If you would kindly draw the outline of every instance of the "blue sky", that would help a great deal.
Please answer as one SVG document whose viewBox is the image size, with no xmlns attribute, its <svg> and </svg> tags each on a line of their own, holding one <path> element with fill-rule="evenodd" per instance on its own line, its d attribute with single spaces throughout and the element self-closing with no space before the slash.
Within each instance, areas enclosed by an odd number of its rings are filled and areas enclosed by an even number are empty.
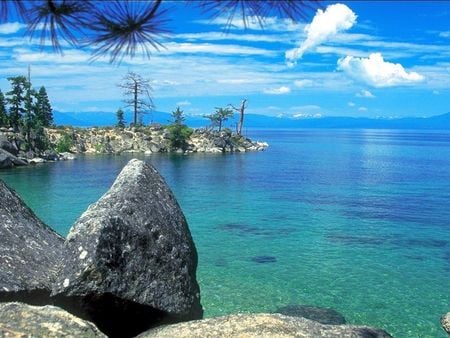
<svg viewBox="0 0 450 338">
<path fill-rule="evenodd" d="M 187 114 L 209 114 L 217 107 L 231 103 L 237 105 L 245 97 L 249 100 L 248 112 L 276 116 L 308 117 L 313 116 L 354 116 L 377 117 L 428 116 L 450 113 L 450 2 L 429 2 L 343 1 L 339 2 L 324 2 L 321 12 L 311 12 L 307 22 L 295 23 L 283 18 L 266 17 L 264 30 L 250 18 L 247 30 L 237 18 L 228 32 L 224 31 L 225 16 L 212 19 L 194 7 L 178 2 L 165 2 L 170 9 L 167 16 L 172 20 L 167 24 L 173 33 L 163 41 L 166 49 L 153 53 L 150 59 L 139 57 L 124 59 L 120 65 L 110 65 L 107 56 L 90 63 L 90 48 L 76 49 L 64 45 L 64 55 L 55 54 L 48 48 L 40 49 L 38 39 L 31 41 L 24 34 L 26 26 L 13 20 L 0 24 L 0 88 L 4 91 L 9 90 L 6 77 L 26 74 L 27 66 L 31 65 L 33 86 L 46 85 L 54 109 L 62 111 L 115 111 L 123 105 L 121 90 L 116 86 L 130 69 L 151 80 L 156 110 L 170 112 L 180 105 Z"/>
</svg>

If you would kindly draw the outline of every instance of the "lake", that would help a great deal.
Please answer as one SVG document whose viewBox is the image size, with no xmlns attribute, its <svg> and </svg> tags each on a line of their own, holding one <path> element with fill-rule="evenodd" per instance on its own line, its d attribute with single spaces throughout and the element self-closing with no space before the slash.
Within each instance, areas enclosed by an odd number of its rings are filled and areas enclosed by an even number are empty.
<svg viewBox="0 0 450 338">
<path fill-rule="evenodd" d="M 128 160 L 134 157 L 143 159 L 157 168 L 173 190 L 188 220 L 199 255 L 198 277 L 206 317 L 238 312 L 270 312 L 289 304 L 306 304 L 333 308 L 342 313 L 350 324 L 364 324 L 385 329 L 396 337 L 447 337 L 439 323 L 439 317 L 450 310 L 450 132 L 428 131 L 361 130 L 309 130 L 249 130 L 249 137 L 270 143 L 267 151 L 255 153 L 171 155 L 82 155 L 75 161 L 60 162 L 0 171 L 0 177 L 18 192 L 38 216 L 62 235 L 66 235 L 74 222 L 87 207 L 105 193 Z"/>
</svg>

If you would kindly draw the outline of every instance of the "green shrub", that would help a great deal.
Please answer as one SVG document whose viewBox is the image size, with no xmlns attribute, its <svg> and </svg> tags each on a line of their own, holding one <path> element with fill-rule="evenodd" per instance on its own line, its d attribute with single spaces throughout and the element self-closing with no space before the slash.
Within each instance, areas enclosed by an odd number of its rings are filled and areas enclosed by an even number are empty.
<svg viewBox="0 0 450 338">
<path fill-rule="evenodd" d="M 72 136 L 66 133 L 63 133 L 61 137 L 58 141 L 56 145 L 56 149 L 55 150 L 59 153 L 66 152 L 70 152 L 70 149 L 74 146 L 74 142 Z"/>
<path fill-rule="evenodd" d="M 167 129 L 169 131 L 169 135 L 170 147 L 172 150 L 177 149 L 181 149 L 185 150 L 187 147 L 187 141 L 191 135 L 192 135 L 193 131 L 192 129 L 184 125 L 173 124 L 168 126 Z"/>
</svg>

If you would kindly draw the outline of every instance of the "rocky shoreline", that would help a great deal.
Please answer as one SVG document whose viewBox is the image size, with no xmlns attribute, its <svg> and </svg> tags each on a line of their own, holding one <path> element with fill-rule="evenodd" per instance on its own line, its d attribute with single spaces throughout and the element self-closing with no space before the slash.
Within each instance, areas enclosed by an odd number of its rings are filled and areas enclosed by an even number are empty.
<svg viewBox="0 0 450 338">
<path fill-rule="evenodd" d="M 38 219 L 17 194 L 0 181 L 0 195 L 4 196 L 0 208 L 0 255 L 2 262 L 0 269 L 0 336 L 32 336 L 59 337 L 63 336 L 108 337 L 274 337 L 392 337 L 384 330 L 362 326 L 344 325 L 345 319 L 331 309 L 323 309 L 307 306 L 291 306 L 279 309 L 279 314 L 240 314 L 204 319 L 199 286 L 196 279 L 197 253 L 187 222 L 174 196 L 163 179 L 153 167 L 138 160 L 131 160 L 122 171 L 108 192 L 86 210 L 72 227 L 65 240 Z"/>
<path fill-rule="evenodd" d="M 268 148 L 268 143 L 252 140 L 248 138 L 234 134 L 230 130 L 216 131 L 202 128 L 194 130 L 187 140 L 184 148 L 172 148 L 170 142 L 170 134 L 166 127 L 156 125 L 136 128 L 75 128 L 71 127 L 51 128 L 45 128 L 45 134 L 49 143 L 45 150 L 39 149 L 33 144 L 27 146 L 24 138 L 20 133 L 16 133 L 12 129 L 0 128 L 0 169 L 61 160 L 72 160 L 76 158 L 76 154 L 88 153 L 92 154 L 99 153 L 107 154 L 138 153 L 150 154 L 155 153 L 221 153 L 262 151 Z"/>
</svg>

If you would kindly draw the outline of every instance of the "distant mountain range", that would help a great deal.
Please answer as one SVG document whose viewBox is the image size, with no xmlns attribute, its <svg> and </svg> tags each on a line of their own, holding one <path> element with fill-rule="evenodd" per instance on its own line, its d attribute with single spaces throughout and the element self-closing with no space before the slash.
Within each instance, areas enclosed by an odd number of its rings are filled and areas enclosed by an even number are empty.
<svg viewBox="0 0 450 338">
<path fill-rule="evenodd" d="M 289 117 L 277 117 L 254 114 L 246 114 L 245 119 L 245 128 L 315 128 L 358 129 L 450 129 L 450 112 L 446 114 L 424 118 L 413 117 L 405 118 L 368 118 L 346 117 L 295 118 Z M 54 117 L 56 125 L 69 125 L 81 127 L 104 126 L 113 126 L 116 122 L 116 118 L 115 113 L 107 112 L 62 112 L 54 111 Z M 168 124 L 171 119 L 171 115 L 164 112 L 154 112 L 151 114 L 145 115 L 143 120 L 145 124 L 152 122 L 164 124 Z M 192 127 L 203 127 L 208 125 L 209 121 L 205 118 L 201 116 L 186 116 L 186 124 Z M 238 119 L 236 114 L 233 120 L 227 121 L 226 126 L 234 128 Z M 129 123 L 132 119 L 132 113 L 125 113 L 125 120 Z"/>
</svg>

